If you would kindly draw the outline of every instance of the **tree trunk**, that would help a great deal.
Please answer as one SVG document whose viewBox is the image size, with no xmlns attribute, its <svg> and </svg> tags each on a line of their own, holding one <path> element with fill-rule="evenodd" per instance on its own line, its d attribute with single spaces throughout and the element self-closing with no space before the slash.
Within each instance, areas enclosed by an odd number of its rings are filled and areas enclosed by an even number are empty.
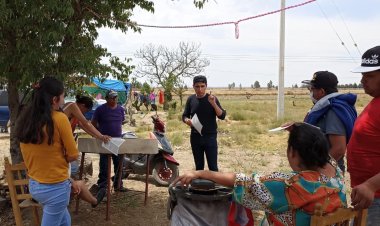
<svg viewBox="0 0 380 226">
<path fill-rule="evenodd" d="M 182 108 L 183 104 L 183 92 L 181 92 L 179 96 L 180 100 L 180 105 Z"/>
<path fill-rule="evenodd" d="M 169 103 L 172 99 L 172 97 L 171 90 L 165 89 L 164 94 L 164 99 L 163 110 L 169 110 Z"/>
<path fill-rule="evenodd" d="M 8 79 L 8 103 L 10 114 L 10 153 L 12 161 L 13 164 L 22 162 L 23 160 L 21 153 L 19 140 L 18 140 L 16 136 L 15 125 L 16 120 L 18 116 L 19 107 L 20 103 L 19 102 L 18 81 L 15 79 Z"/>
</svg>

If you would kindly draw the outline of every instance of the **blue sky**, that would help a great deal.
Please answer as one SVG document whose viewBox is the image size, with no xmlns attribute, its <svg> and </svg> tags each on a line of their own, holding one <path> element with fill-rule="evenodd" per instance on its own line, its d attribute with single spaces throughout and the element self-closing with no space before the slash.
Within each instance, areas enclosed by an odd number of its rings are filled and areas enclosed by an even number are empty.
<svg viewBox="0 0 380 226">
<path fill-rule="evenodd" d="M 334 72 L 338 77 L 340 83 L 359 83 L 360 75 L 349 72 L 360 63 L 360 50 L 361 54 L 367 49 L 380 44 L 379 14 L 380 0 L 318 0 L 318 1 L 286 12 L 285 69 L 285 86 L 290 86 L 310 78 L 315 71 L 322 70 L 328 70 Z M 210 59 L 210 66 L 206 69 L 205 74 L 209 81 L 209 86 L 218 87 L 225 87 L 232 82 L 248 87 L 257 80 L 263 87 L 271 79 L 275 85 L 278 81 L 279 30 L 280 14 L 275 14 L 239 23 L 240 37 L 235 39 L 234 25 L 189 29 L 166 29 L 144 28 L 141 33 L 134 33 L 130 31 L 126 33 L 109 29 L 101 29 L 97 42 L 107 48 L 113 54 L 123 58 L 128 57 L 133 59 L 132 64 L 138 65 L 138 60 L 134 58 L 134 53 L 140 48 L 150 43 L 175 48 L 180 41 L 197 43 L 201 44 L 202 56 Z M 210 0 L 202 10 L 196 9 L 190 0 L 156 0 L 155 5 L 155 14 L 136 9 L 133 18 L 138 24 L 161 25 L 195 25 L 229 21 L 233 21 L 279 9 L 281 0 L 215 0 Z M 298 4 L 307 0 L 286 0 L 286 6 Z M 187 85 L 191 85 L 191 80 L 186 80 Z M 354 45 L 354 41 L 358 45 L 359 51 Z M 345 43 L 346 48 L 341 44 L 341 40 Z"/>
</svg>

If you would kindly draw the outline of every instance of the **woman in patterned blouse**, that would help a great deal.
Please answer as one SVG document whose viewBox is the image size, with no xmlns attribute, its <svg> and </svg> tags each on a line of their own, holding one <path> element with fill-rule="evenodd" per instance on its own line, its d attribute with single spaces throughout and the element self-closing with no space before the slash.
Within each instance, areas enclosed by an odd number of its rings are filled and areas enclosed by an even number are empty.
<svg viewBox="0 0 380 226">
<path fill-rule="evenodd" d="M 318 128 L 306 123 L 295 123 L 286 128 L 290 132 L 288 140 L 287 156 L 289 164 L 293 171 L 289 173 L 275 172 L 268 175 L 261 175 L 255 174 L 247 175 L 240 173 L 226 173 L 207 171 L 196 171 L 188 172 L 176 179 L 173 183 L 180 182 L 183 186 L 188 186 L 192 180 L 198 178 L 211 180 L 219 184 L 226 186 L 234 187 L 234 201 L 252 210 L 265 210 L 270 225 L 282 226 L 283 225 L 310 225 L 310 215 L 314 213 L 315 204 L 321 204 L 324 212 L 332 212 L 337 208 L 346 206 L 346 199 L 344 181 L 342 174 L 336 164 L 329 155 L 328 150 L 328 142 L 322 132 Z"/>
</svg>

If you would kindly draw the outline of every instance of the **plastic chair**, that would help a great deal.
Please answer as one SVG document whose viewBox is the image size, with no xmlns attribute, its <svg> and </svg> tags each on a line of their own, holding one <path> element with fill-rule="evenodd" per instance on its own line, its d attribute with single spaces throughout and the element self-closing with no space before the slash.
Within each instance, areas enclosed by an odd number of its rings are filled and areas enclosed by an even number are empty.
<svg viewBox="0 0 380 226">
<path fill-rule="evenodd" d="M 338 226 L 351 226 L 350 221 L 354 221 L 353 222 L 352 226 L 365 226 L 366 224 L 367 213 L 368 211 L 367 209 L 361 210 L 355 210 L 352 208 L 340 208 L 333 212 L 334 213 L 323 214 L 322 206 L 317 204 L 315 208 L 314 214 L 311 218 L 311 222 L 310 226 L 329 226 L 333 225 Z"/>
<path fill-rule="evenodd" d="M 35 225 L 40 225 L 40 220 L 38 212 L 38 208 L 42 206 L 38 203 L 32 200 L 32 197 L 29 192 L 29 186 L 28 188 L 29 180 L 27 174 L 27 170 L 25 164 L 21 163 L 12 165 L 9 161 L 8 157 L 4 157 L 6 176 L 6 180 L 8 184 L 12 205 L 14 215 L 17 226 L 22 226 L 23 224 L 21 212 L 21 208 L 25 208 L 32 207 L 34 220 Z"/>
</svg>

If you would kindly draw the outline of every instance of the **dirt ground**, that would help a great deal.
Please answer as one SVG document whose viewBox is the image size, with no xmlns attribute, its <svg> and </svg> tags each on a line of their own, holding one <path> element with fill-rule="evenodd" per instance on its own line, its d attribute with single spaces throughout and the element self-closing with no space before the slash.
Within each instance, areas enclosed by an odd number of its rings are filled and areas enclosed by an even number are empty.
<svg viewBox="0 0 380 226">
<path fill-rule="evenodd" d="M 105 225 L 130 226 L 165 226 L 170 224 L 166 214 L 167 208 L 168 188 L 156 185 L 151 175 L 149 179 L 149 193 L 147 205 L 144 207 L 144 201 L 145 177 L 142 175 L 131 175 L 127 180 L 123 180 L 124 186 L 131 190 L 124 193 L 113 193 L 111 197 L 110 216 L 110 220 L 106 222 L 106 204 L 105 200 L 94 209 L 89 204 L 82 201 L 80 203 L 79 214 L 74 214 L 75 202 L 71 201 L 69 208 L 71 214 L 73 226 L 101 226 Z M 189 144 L 185 146 L 179 147 L 174 147 L 175 151 L 174 157 L 180 162 L 180 174 L 187 170 L 193 169 L 193 160 Z M 221 171 L 231 171 L 230 161 L 234 159 L 241 158 L 244 153 L 240 153 L 238 149 L 226 149 L 224 146 L 223 153 L 229 153 L 220 155 L 220 159 L 219 164 Z M 264 159 L 272 159 L 271 164 L 260 167 L 261 169 L 274 169 L 279 167 L 286 159 L 281 155 L 277 154 L 263 154 L 257 159 L 252 159 L 256 162 L 260 162 Z M 11 226 L 15 225 L 10 202 L 7 206 L 0 209 L 0 225 L 5 226 Z M 0 169 L 3 169 L 3 157 L 8 155 L 9 135 L 0 134 L 0 146 L 1 154 Z M 90 154 L 93 161 L 94 169 L 94 175 L 87 178 L 87 184 L 90 186 L 96 183 L 97 178 L 99 157 L 95 154 Z M 23 219 L 26 226 L 32 225 L 32 216 L 29 210 L 23 210 Z M 256 217 L 260 218 L 263 213 L 256 213 Z M 349 177 L 347 177 L 347 182 L 349 182 Z"/>
<path fill-rule="evenodd" d="M 89 225 L 118 225 L 141 226 L 156 226 L 169 225 L 169 221 L 166 214 L 168 193 L 168 188 L 156 185 L 150 175 L 149 181 L 149 188 L 148 201 L 145 207 L 144 202 L 145 176 L 141 175 L 131 175 L 128 179 L 123 181 L 125 187 L 132 191 L 111 194 L 110 220 L 106 222 L 106 204 L 105 200 L 95 208 L 92 208 L 90 204 L 81 201 L 78 215 L 74 213 L 75 205 L 74 201 L 71 202 L 69 207 L 72 219 L 72 226 Z M 189 170 L 193 168 L 193 161 L 188 142 L 186 142 L 186 146 L 178 147 L 174 147 L 175 152 L 174 156 L 180 163 L 180 171 Z M 5 207 L 0 210 L 0 225 L 5 226 L 15 225 L 11 206 L 10 203 Z M 9 134 L 0 133 L 0 169 L 3 170 L 3 160 L 5 156 L 9 156 Z M 98 166 L 99 156 L 95 154 L 89 154 L 93 160 L 94 172 L 93 176 L 88 178 L 87 185 L 91 186 L 96 183 L 98 172 Z M 28 210 L 23 210 L 24 225 L 31 225 L 32 217 Z"/>
</svg>

